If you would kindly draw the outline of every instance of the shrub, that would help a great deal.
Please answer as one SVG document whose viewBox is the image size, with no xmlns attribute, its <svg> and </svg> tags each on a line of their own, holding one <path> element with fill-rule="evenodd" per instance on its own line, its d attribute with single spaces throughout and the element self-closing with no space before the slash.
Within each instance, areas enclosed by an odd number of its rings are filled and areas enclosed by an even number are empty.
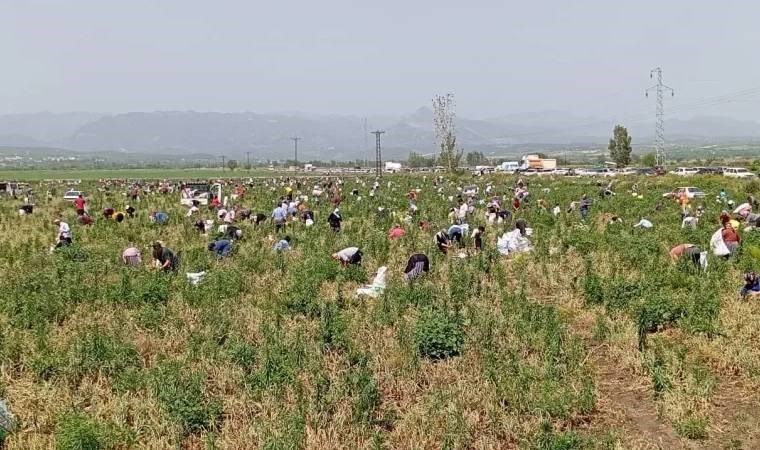
<svg viewBox="0 0 760 450">
<path fill-rule="evenodd" d="M 367 355 L 362 354 L 351 355 L 351 364 L 347 376 L 347 382 L 349 395 L 353 396 L 353 417 L 354 421 L 361 423 L 369 424 L 372 420 L 375 411 L 380 402 L 380 397 L 377 384 L 371 369 L 369 367 Z"/>
<path fill-rule="evenodd" d="M 56 433 L 56 448 L 60 450 L 94 450 L 115 448 L 125 442 L 121 442 L 124 437 L 120 435 L 114 428 L 92 419 L 81 413 L 66 414 L 60 421 Z"/>
<path fill-rule="evenodd" d="M 222 402 L 207 395 L 203 375 L 197 372 L 193 372 L 177 363 L 165 363 L 155 368 L 152 379 L 152 390 L 169 419 L 179 426 L 184 434 L 194 433 L 206 430 L 215 429 L 221 417 L 222 407 Z"/>
<path fill-rule="evenodd" d="M 95 327 L 87 330 L 75 341 L 70 350 L 68 371 L 75 381 L 88 374 L 100 373 L 108 377 L 117 375 L 129 368 L 139 367 L 141 362 L 139 354 L 133 345 L 125 342 L 115 336 L 107 334 Z"/>
<path fill-rule="evenodd" d="M 345 319 L 342 315 L 336 304 L 329 301 L 323 306 L 320 323 L 320 331 L 322 347 L 327 350 L 343 350 L 347 348 L 349 343 L 349 339 L 346 334 L 347 332 L 347 324 Z"/>
<path fill-rule="evenodd" d="M 438 309 L 426 309 L 421 315 L 417 322 L 415 329 L 415 338 L 419 353 L 423 356 L 430 358 L 434 360 L 443 359 L 459 355 L 463 348 L 464 342 L 464 333 L 460 317 L 446 311 Z"/>
</svg>

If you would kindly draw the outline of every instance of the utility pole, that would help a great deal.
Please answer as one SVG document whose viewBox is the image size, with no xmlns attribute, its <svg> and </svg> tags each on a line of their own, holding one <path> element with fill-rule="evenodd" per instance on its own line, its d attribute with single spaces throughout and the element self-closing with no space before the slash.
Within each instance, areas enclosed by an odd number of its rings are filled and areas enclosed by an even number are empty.
<svg viewBox="0 0 760 450">
<path fill-rule="evenodd" d="M 656 95 L 656 111 L 655 134 L 655 141 L 656 163 L 658 167 L 664 167 L 666 163 L 666 156 L 664 148 L 664 102 L 664 91 L 670 91 L 672 97 L 675 91 L 662 83 L 662 70 L 659 66 L 650 71 L 650 79 L 656 72 L 657 76 L 657 83 L 645 91 L 647 98 L 650 91 L 655 91 Z"/>
<path fill-rule="evenodd" d="M 291 140 L 293 140 L 294 144 L 294 155 L 296 170 L 298 170 L 298 141 L 302 139 L 303 138 L 297 137 L 292 137 Z"/>
<path fill-rule="evenodd" d="M 365 155 L 364 161 L 365 167 L 368 167 L 368 154 L 369 150 L 368 137 L 369 132 L 368 131 L 367 120 L 366 116 L 363 120 L 364 134 L 364 157 Z"/>
<path fill-rule="evenodd" d="M 381 145 L 381 135 L 386 132 L 381 130 L 377 130 L 372 132 L 376 138 L 376 176 L 381 178 L 382 174 L 382 166 Z"/>
<path fill-rule="evenodd" d="M 248 152 L 246 152 L 246 166 L 250 172 L 251 165 L 250 167 L 250 151 Z"/>
<path fill-rule="evenodd" d="M 225 156 L 220 157 L 222 158 L 222 172 L 224 172 L 225 164 Z"/>
</svg>

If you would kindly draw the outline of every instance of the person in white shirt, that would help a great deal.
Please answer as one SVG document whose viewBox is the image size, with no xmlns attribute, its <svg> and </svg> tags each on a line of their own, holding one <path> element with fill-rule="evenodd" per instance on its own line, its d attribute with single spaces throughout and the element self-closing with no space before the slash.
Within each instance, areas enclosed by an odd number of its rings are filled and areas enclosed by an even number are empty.
<svg viewBox="0 0 760 450">
<path fill-rule="evenodd" d="M 234 208 L 230 208 L 226 213 L 224 216 L 223 221 L 228 224 L 230 224 L 234 222 L 236 215 L 235 209 Z"/>
<path fill-rule="evenodd" d="M 69 245 L 72 243 L 72 239 L 71 230 L 69 224 L 65 222 L 60 219 L 55 219 L 54 223 L 58 226 L 57 236 L 55 248 L 59 248 L 63 246 Z"/>
<path fill-rule="evenodd" d="M 343 249 L 338 252 L 332 254 L 333 259 L 340 262 L 342 266 L 353 265 L 361 265 L 361 261 L 363 255 L 361 251 L 358 247 L 348 247 Z"/>
<path fill-rule="evenodd" d="M 186 217 L 190 217 L 198 213 L 199 213 L 199 208 L 196 206 L 194 205 L 190 207 L 186 215 Z"/>
</svg>

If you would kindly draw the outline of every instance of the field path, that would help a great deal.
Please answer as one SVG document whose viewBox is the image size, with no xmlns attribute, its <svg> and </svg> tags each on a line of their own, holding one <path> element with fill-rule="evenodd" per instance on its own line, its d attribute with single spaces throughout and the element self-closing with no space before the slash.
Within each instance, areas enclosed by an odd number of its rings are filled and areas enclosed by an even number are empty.
<svg viewBox="0 0 760 450">
<path fill-rule="evenodd" d="M 602 421 L 625 434 L 626 448 L 647 449 L 688 449 L 700 447 L 687 445 L 675 432 L 670 424 L 659 417 L 657 404 L 652 397 L 652 390 L 632 376 L 628 376 L 626 368 L 606 352 L 606 346 L 600 346 L 591 359 L 594 371 L 598 410 L 603 414 Z"/>
</svg>

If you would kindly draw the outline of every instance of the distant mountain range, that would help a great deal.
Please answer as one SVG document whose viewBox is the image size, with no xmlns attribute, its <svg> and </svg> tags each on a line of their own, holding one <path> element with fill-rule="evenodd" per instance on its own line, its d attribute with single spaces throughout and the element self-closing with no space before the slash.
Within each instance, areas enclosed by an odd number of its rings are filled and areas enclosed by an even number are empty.
<svg viewBox="0 0 760 450">
<path fill-rule="evenodd" d="M 365 132 L 364 118 L 354 116 L 320 115 L 297 113 L 272 114 L 197 112 L 139 112 L 107 115 L 90 113 L 47 113 L 0 115 L 0 146 L 20 149 L 45 147 L 84 152 L 155 153 L 177 155 L 204 154 L 242 157 L 247 152 L 257 159 L 285 159 L 291 157 L 293 146 L 291 138 L 296 135 L 303 138 L 299 143 L 299 159 L 344 160 L 374 158 L 374 137 Z M 615 122 L 589 117 L 577 117 L 561 111 L 543 112 L 505 115 L 501 117 L 480 120 L 458 117 L 456 122 L 458 144 L 467 151 L 479 151 L 490 154 L 516 153 L 527 149 L 568 150 L 605 146 Z M 432 123 L 432 111 L 428 108 L 421 108 L 410 114 L 398 117 L 374 117 L 368 119 L 367 131 L 382 129 L 387 132 L 381 137 L 385 159 L 405 158 L 411 150 L 423 154 L 437 152 Z M 688 120 L 667 120 L 668 141 L 712 143 L 760 140 L 760 123 L 720 117 L 696 117 Z M 635 145 L 650 146 L 653 127 L 651 123 L 637 123 L 629 127 Z"/>
</svg>

